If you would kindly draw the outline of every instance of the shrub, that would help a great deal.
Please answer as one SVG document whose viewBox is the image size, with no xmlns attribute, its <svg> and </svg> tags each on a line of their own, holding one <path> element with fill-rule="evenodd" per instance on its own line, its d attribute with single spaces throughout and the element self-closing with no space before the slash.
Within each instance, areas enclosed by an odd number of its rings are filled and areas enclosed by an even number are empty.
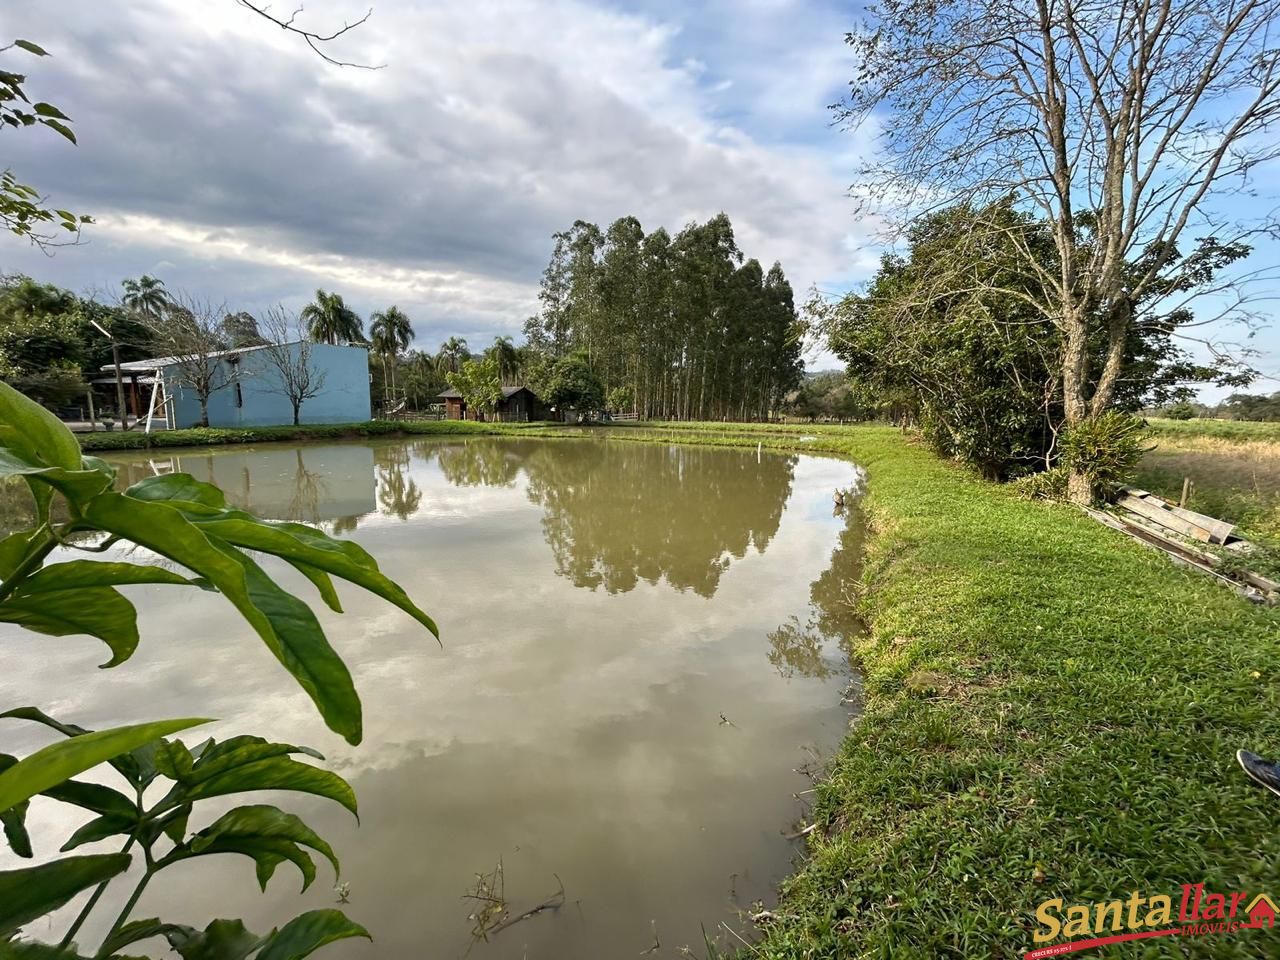
<svg viewBox="0 0 1280 960">
<path fill-rule="evenodd" d="M 1058 501 L 1066 499 L 1068 472 L 1063 466 L 1059 465 L 1044 471 L 1024 476 L 1012 482 L 1012 486 L 1021 497 L 1032 500 L 1039 499 Z"/>
<path fill-rule="evenodd" d="M 1149 449 L 1143 444 L 1149 435 L 1145 422 L 1127 413 L 1111 410 L 1095 418 L 1084 420 L 1072 427 L 1062 439 L 1060 463 L 1067 473 L 1080 472 L 1087 477 L 1094 495 L 1109 500 L 1119 487 L 1130 479 L 1143 456 Z"/>
</svg>

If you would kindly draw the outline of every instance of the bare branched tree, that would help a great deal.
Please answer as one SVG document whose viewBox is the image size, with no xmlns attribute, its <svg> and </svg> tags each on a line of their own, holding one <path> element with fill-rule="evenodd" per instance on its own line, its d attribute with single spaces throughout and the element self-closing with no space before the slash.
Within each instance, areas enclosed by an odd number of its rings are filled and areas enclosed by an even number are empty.
<svg viewBox="0 0 1280 960">
<path fill-rule="evenodd" d="M 193 391 L 200 406 L 199 426 L 209 426 L 208 407 L 210 398 L 214 393 L 234 384 L 239 375 L 237 358 L 224 356 L 223 321 L 227 314 L 226 305 L 218 305 L 185 293 L 170 296 L 164 307 L 146 321 L 153 331 L 155 350 L 169 359 L 176 372 L 176 380 Z"/>
<path fill-rule="evenodd" d="M 299 425 L 301 408 L 305 401 L 319 394 L 325 385 L 326 373 L 314 365 L 312 353 L 315 346 L 307 336 L 305 327 L 295 314 L 280 306 L 269 308 L 260 328 L 266 342 L 260 351 L 272 376 L 263 389 L 286 396 L 292 406 L 293 424 Z"/>
<path fill-rule="evenodd" d="M 271 12 L 270 5 L 250 0 L 235 0 L 238 4 L 250 10 L 284 30 L 303 38 L 304 42 L 320 57 L 327 62 L 336 66 L 375 70 L 380 69 L 386 64 L 373 65 L 341 60 L 329 54 L 325 46 L 367 22 L 372 14 L 372 9 L 367 10 L 359 19 L 350 22 L 344 21 L 342 27 L 326 31 L 309 30 L 298 23 L 298 16 L 303 13 L 303 7 L 300 3 L 288 17 L 280 17 Z"/>
<path fill-rule="evenodd" d="M 836 107 L 839 118 L 853 126 L 869 119 L 879 128 L 880 153 L 859 178 L 862 200 L 901 223 L 921 213 L 962 202 L 980 210 L 1009 195 L 1048 224 L 1057 255 L 1047 264 L 1025 249 L 1027 267 L 1039 273 L 1043 292 L 1029 301 L 1062 336 L 1061 383 L 1068 427 L 1098 416 L 1110 406 L 1123 373 L 1126 338 L 1140 318 L 1135 307 L 1164 286 L 1174 292 L 1194 285 L 1178 280 L 1181 272 L 1276 227 L 1274 211 L 1252 220 L 1228 219 L 1212 201 L 1224 193 L 1249 193 L 1258 168 L 1280 156 L 1274 125 L 1280 116 L 1279 0 L 902 0 L 885 0 L 874 28 L 846 38 L 862 62 L 847 99 Z M 1078 502 L 1089 495 L 1085 477 L 1074 476 L 1069 493 Z M 1106 345 L 1091 370 L 1091 341 Z"/>
</svg>

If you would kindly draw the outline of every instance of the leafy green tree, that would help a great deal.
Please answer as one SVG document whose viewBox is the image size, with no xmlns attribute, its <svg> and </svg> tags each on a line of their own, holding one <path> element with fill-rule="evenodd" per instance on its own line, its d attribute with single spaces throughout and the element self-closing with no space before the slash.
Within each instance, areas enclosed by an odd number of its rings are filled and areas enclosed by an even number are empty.
<svg viewBox="0 0 1280 960">
<path fill-rule="evenodd" d="M 1280 158 L 1274 127 L 1280 108 L 1280 71 L 1273 34 L 1280 7 L 1276 1 L 1189 0 L 1152 7 L 1084 0 L 1023 4 L 994 0 L 885 0 L 873 9 L 874 22 L 847 35 L 858 71 L 836 115 L 853 128 L 873 117 L 879 140 L 858 180 L 884 220 L 905 224 L 932 210 L 959 204 L 1000 215 L 998 201 L 1007 197 L 1021 213 L 1041 219 L 1035 238 L 1053 249 L 1048 261 L 1026 248 L 1019 251 L 1023 271 L 1036 274 L 1035 294 L 1023 304 L 1054 345 L 1065 423 L 1071 429 L 1116 407 L 1136 340 L 1164 305 L 1158 288 L 1195 281 L 1192 237 L 1216 237 L 1225 250 L 1259 231 L 1275 231 L 1277 216 L 1269 204 L 1223 204 L 1219 198 L 1251 193 L 1257 172 Z M 1077 471 L 1069 477 L 1069 498 L 1083 504 L 1090 496 L 1087 476 Z M 1237 276 L 1230 295 L 1243 297 L 1245 278 Z M 1026 234 L 1016 229 L 1007 238 L 1016 242 Z"/>
<path fill-rule="evenodd" d="M 258 320 L 247 312 L 242 311 L 226 315 L 221 322 L 221 335 L 229 347 L 236 348 L 265 345 L 268 341 L 259 328 Z"/>
<path fill-rule="evenodd" d="M 728 217 L 721 213 L 705 223 L 687 225 L 674 239 L 662 228 L 646 235 L 635 217 L 621 217 L 605 230 L 580 220 L 569 230 L 555 235 L 552 256 L 542 280 L 540 315 L 524 325 L 528 348 L 547 358 L 546 368 L 571 352 L 582 351 L 608 394 L 619 388 L 630 389 L 635 407 L 646 417 L 721 418 L 758 418 L 766 416 L 796 384 L 802 369 L 797 321 L 791 288 L 777 263 L 766 272 L 757 260 L 743 261 Z"/>
<path fill-rule="evenodd" d="M 482 415 L 492 415 L 502 398 L 502 386 L 496 360 L 491 357 L 483 357 L 466 360 L 458 371 L 446 373 L 446 379 L 450 386 L 459 391 L 468 408 Z"/>
<path fill-rule="evenodd" d="M 1260 421 L 1280 421 L 1280 391 L 1269 395 L 1253 395 L 1238 393 L 1230 395 L 1217 408 L 1217 415 L 1228 419 Z"/>
<path fill-rule="evenodd" d="M 812 304 L 812 310 L 831 349 L 846 362 L 856 395 L 918 422 L 930 444 L 943 455 L 971 464 L 990 478 L 1005 478 L 1047 467 L 1058 458 L 1058 438 L 1067 423 L 1061 375 L 1062 338 L 1042 322 L 1034 301 L 1042 295 L 1043 270 L 1055 268 L 1055 248 L 1046 226 L 1005 202 L 992 209 L 951 208 L 920 219 L 910 232 L 906 256 L 889 254 L 864 294 L 847 296 L 835 305 Z M 1173 343 L 1173 333 L 1192 318 L 1178 310 L 1131 329 L 1125 364 L 1131 376 L 1112 392 L 1117 404 L 1128 411 L 1186 396 L 1192 384 L 1208 381 L 1227 384 L 1247 375 L 1232 366 L 1206 367 L 1196 364 Z M 1208 283 L 1221 262 L 1239 254 L 1202 244 L 1189 271 Z M 1101 376 L 1101 358 L 1109 348 L 1105 337 L 1089 344 Z"/>
<path fill-rule="evenodd" d="M 93 222 L 91 217 L 48 207 L 37 188 L 19 182 L 13 172 L 7 169 L 0 173 L 0 223 L 10 232 L 29 239 L 40 247 L 56 244 L 58 235 L 44 231 L 46 227 L 59 228 L 77 237 L 82 226 Z M 0 70 L 0 126 L 15 128 L 41 126 L 54 131 L 72 143 L 76 144 L 76 137 L 69 125 L 72 121 L 54 105 L 41 101 L 32 103 L 24 89 L 26 75 L 8 70 Z M 30 41 L 20 39 L 0 48 L 0 53 L 18 50 L 27 55 L 43 57 L 50 55 L 41 47 Z"/>
<path fill-rule="evenodd" d="M 33 858 L 38 840 L 26 829 L 30 804 L 54 802 L 78 806 L 96 815 L 61 845 L 64 853 L 86 843 L 118 839 L 120 853 L 65 856 L 40 865 L 0 872 L 0 955 L 17 960 L 39 957 L 83 960 L 75 939 L 111 884 L 138 862 L 141 870 L 93 957 L 119 959 L 136 944 L 162 936 L 184 956 L 231 956 L 269 960 L 306 956 L 329 941 L 369 934 L 336 910 L 312 910 L 262 938 L 248 932 L 240 921 L 216 920 L 203 931 L 158 919 L 131 920 L 138 899 L 155 877 L 173 865 L 215 854 L 236 853 L 254 860 L 263 887 L 285 860 L 298 867 L 305 888 L 315 878 L 314 851 L 339 870 L 338 859 L 328 844 L 298 817 L 270 804 L 246 804 L 227 809 L 219 799 L 257 791 L 305 793 L 328 799 L 356 813 L 355 795 L 342 777 L 294 757 L 320 757 L 309 749 L 244 735 L 189 747 L 170 736 L 209 722 L 200 718 L 164 720 L 93 731 L 51 717 L 34 707 L 19 707 L 0 717 L 43 724 L 65 737 L 22 759 L 0 753 L 0 823 L 11 850 L 19 857 Z M 0 540 L 0 620 L 52 638 L 81 633 L 100 639 L 110 651 L 109 668 L 128 660 L 140 642 L 135 608 L 117 588 L 144 582 L 221 592 L 312 700 L 326 725 L 355 745 L 362 739 L 362 708 L 348 669 L 328 642 L 311 607 L 276 584 L 249 553 L 274 555 L 293 566 L 313 584 L 329 607 L 340 610 L 331 577 L 342 578 L 391 602 L 435 634 L 435 625 L 360 547 L 299 523 L 264 521 L 228 506 L 221 490 L 184 473 L 150 477 L 117 493 L 115 470 L 99 459 L 82 455 L 76 438 L 52 415 L 8 386 L 0 383 L 0 475 L 25 482 L 35 503 L 36 525 Z M 57 946 L 33 943 L 21 933 L 83 893 L 91 893 Z M 135 545 L 164 558 L 165 565 L 94 559 L 117 545 Z M 205 827 L 190 829 L 193 811 L 212 799 L 225 811 Z M 84 553 L 86 557 L 49 564 L 56 550 Z M 103 772 L 121 779 L 126 789 L 98 782 Z M 108 766 L 92 781 L 76 777 Z"/>
<path fill-rule="evenodd" d="M 604 386 L 590 363 L 585 352 L 576 352 L 556 361 L 551 369 L 547 387 L 547 401 L 559 411 L 575 411 L 581 416 L 588 416 L 604 408 Z"/>
<path fill-rule="evenodd" d="M 414 350 L 407 355 L 403 366 L 404 374 L 402 384 L 405 397 L 416 410 L 425 405 L 438 402 L 436 398 L 447 384 L 443 377 L 438 371 L 433 357 L 422 351 Z"/>
<path fill-rule="evenodd" d="M 363 324 L 359 316 L 347 306 L 341 295 L 317 289 L 314 301 L 304 307 L 300 314 L 301 319 L 308 325 L 308 332 L 313 341 L 334 345 L 340 343 L 364 343 Z"/>
</svg>

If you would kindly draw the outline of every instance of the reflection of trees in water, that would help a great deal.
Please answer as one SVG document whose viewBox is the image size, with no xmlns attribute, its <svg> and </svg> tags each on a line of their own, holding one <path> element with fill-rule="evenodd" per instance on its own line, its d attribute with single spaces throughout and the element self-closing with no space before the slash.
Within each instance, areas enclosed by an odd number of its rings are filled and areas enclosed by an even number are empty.
<svg viewBox="0 0 1280 960">
<path fill-rule="evenodd" d="M 676 588 L 711 597 L 732 558 L 742 558 L 752 545 L 762 553 L 777 530 L 793 479 L 795 457 L 770 457 L 760 460 L 734 451 L 642 444 L 594 443 L 534 447 L 525 462 L 529 498 L 544 508 L 543 529 L 560 574 L 582 588 L 602 586 L 611 593 L 631 591 L 641 579 L 653 584 L 663 579 Z"/>
<path fill-rule="evenodd" d="M 459 486 L 514 486 L 523 462 L 533 447 L 527 443 L 506 443 L 490 441 L 468 441 L 461 444 L 433 447 L 441 472 L 450 483 Z"/>
<path fill-rule="evenodd" d="M 356 530 L 360 519 L 365 515 L 356 513 L 355 515 L 343 516 L 335 518 L 331 524 L 331 534 L 335 536 L 341 536 Z"/>
<path fill-rule="evenodd" d="M 810 613 L 806 623 L 794 617 L 769 634 L 769 660 L 783 677 L 802 676 L 825 680 L 834 672 L 826 653 L 829 644 L 836 643 L 847 661 L 851 655 L 853 641 L 865 628 L 857 609 L 857 588 L 861 575 L 865 521 L 860 511 L 852 508 L 832 554 L 830 566 L 810 585 Z"/>
<path fill-rule="evenodd" d="M 411 459 L 410 449 L 402 443 L 378 447 L 374 454 L 377 477 L 377 499 L 383 513 L 394 516 L 404 521 L 417 512 L 421 504 L 422 494 L 415 481 L 407 474 Z"/>
</svg>

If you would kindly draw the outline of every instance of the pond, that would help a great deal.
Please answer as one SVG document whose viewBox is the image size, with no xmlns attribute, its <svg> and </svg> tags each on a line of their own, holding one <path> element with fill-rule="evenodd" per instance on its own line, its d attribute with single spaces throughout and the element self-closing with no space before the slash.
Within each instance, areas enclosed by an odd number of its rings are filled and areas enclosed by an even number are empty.
<svg viewBox="0 0 1280 960">
<path fill-rule="evenodd" d="M 229 449 L 116 457 L 122 484 L 176 469 L 219 484 L 234 503 L 270 517 L 304 520 L 360 541 L 442 626 L 443 647 L 395 609 L 357 590 L 344 591 L 345 616 L 315 606 L 333 643 L 349 663 L 364 702 L 365 742 L 353 749 L 327 731 L 307 699 L 218 595 L 170 587 L 131 588 L 144 640 L 133 659 L 112 671 L 96 671 L 106 648 L 85 638 L 36 638 L 5 627 L 0 705 L 36 704 L 63 719 L 92 727 L 185 715 L 217 716 L 211 736 L 251 733 L 318 748 L 358 792 L 361 824 L 335 805 L 301 796 L 280 799 L 331 842 L 342 860 L 349 915 L 372 930 L 376 942 L 350 941 L 327 949 L 329 957 L 591 958 L 674 954 L 686 944 L 702 956 L 702 928 L 726 946 L 757 899 L 768 903 L 802 847 L 792 836 L 804 819 L 813 773 L 839 742 L 851 717 L 847 645 L 858 625 L 850 604 L 861 549 L 859 524 L 833 511 L 832 492 L 859 484 L 858 469 L 838 459 L 604 440 L 424 440 Z M 229 855 L 179 864 L 148 889 L 136 913 L 200 926 L 216 916 L 240 916 L 257 931 L 338 899 L 326 867 L 305 895 L 287 863 L 261 895 L 249 860 Z M 564 903 L 475 941 L 469 892 L 499 882 L 513 918 L 562 891 Z M 29 820 L 34 838 L 63 837 L 82 821 L 70 807 L 34 804 Z M 5 720 L 0 749 L 23 754 L 47 741 L 36 728 Z M 272 566 L 281 581 L 313 601 L 308 584 Z"/>
</svg>

